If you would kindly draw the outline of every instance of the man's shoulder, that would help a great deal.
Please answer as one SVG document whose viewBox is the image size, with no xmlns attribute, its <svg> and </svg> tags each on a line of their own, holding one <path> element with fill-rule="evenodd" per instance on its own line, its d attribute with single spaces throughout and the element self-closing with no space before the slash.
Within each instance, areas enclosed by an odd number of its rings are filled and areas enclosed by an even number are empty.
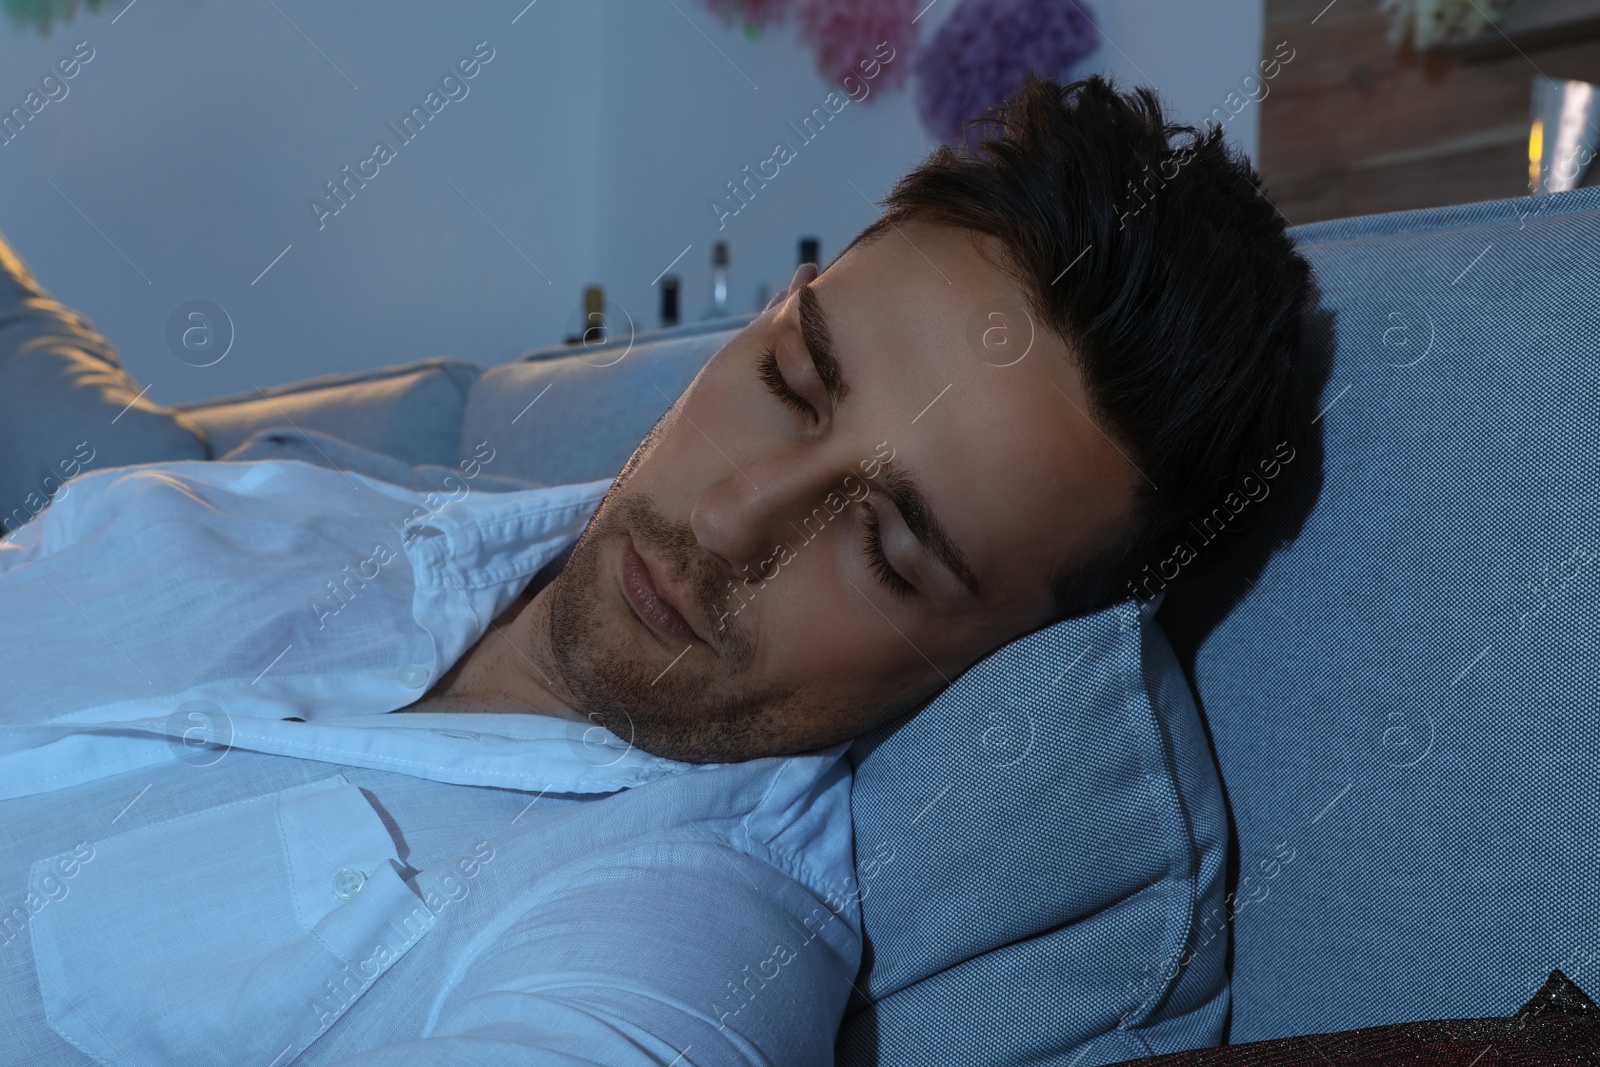
<svg viewBox="0 0 1600 1067">
<path fill-rule="evenodd" d="M 850 743 L 842 743 L 803 754 L 760 758 L 742 762 L 700 765 L 638 791 L 637 801 L 644 805 L 661 804 L 669 793 L 679 794 L 685 815 L 697 808 L 699 817 L 686 820 L 689 834 L 710 832 L 733 847 L 758 858 L 820 895 L 844 896 L 850 890 L 854 865 L 850 797 L 853 769 L 845 754 Z"/>
</svg>

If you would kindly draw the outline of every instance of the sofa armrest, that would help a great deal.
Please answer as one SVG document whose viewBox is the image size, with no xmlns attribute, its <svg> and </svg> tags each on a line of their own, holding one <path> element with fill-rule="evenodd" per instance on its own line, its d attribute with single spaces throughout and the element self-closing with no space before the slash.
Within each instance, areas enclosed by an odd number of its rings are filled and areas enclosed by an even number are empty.
<svg viewBox="0 0 1600 1067">
<path fill-rule="evenodd" d="M 115 348 L 86 318 L 61 304 L 38 284 L 27 267 L 0 235 L 0 393 L 9 408 L 0 417 L 0 523 L 5 531 L 15 530 L 68 490 L 68 480 L 83 470 L 154 461 L 211 458 L 204 430 L 182 412 L 154 403 L 124 369 Z"/>
</svg>

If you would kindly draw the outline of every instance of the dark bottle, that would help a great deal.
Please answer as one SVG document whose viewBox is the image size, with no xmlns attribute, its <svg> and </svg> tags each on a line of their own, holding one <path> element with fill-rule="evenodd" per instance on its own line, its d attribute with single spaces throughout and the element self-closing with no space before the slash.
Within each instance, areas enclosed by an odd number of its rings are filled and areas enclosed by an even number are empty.
<svg viewBox="0 0 1600 1067">
<path fill-rule="evenodd" d="M 661 280 L 661 327 L 677 326 L 679 320 L 679 281 L 677 276 L 668 275 Z"/>
<path fill-rule="evenodd" d="M 582 321 L 583 331 L 577 335 L 568 335 L 565 339 L 566 344 L 596 345 L 605 341 L 605 330 L 603 318 L 604 299 L 602 286 L 587 286 L 584 291 L 584 312 Z"/>
<path fill-rule="evenodd" d="M 817 238 L 811 237 L 807 237 L 799 239 L 799 254 L 797 266 L 809 263 L 816 265 L 820 268 L 819 249 L 819 242 Z"/>
</svg>

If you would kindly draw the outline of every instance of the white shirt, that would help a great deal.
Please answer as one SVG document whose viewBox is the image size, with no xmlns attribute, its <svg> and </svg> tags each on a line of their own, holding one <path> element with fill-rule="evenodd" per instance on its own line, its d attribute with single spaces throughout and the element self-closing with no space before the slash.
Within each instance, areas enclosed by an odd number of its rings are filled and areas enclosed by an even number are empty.
<svg viewBox="0 0 1600 1067">
<path fill-rule="evenodd" d="M 542 714 L 386 713 L 416 701 L 584 526 L 609 482 L 502 493 L 427 494 L 296 461 L 182 462 L 106 469 L 77 477 L 44 513 L 0 543 L 0 1028 L 12 1054 L 31 1064 L 516 1064 L 831 1063 L 834 1037 L 861 960 L 861 921 L 853 864 L 846 743 L 799 756 L 700 766 L 651 756 L 595 726 Z"/>
</svg>

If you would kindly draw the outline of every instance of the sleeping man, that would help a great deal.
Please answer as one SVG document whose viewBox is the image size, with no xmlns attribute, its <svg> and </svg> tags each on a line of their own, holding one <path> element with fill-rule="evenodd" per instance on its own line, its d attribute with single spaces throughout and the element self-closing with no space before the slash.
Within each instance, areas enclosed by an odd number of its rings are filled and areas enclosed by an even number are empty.
<svg viewBox="0 0 1600 1067">
<path fill-rule="evenodd" d="M 863 954 L 859 870 L 851 850 L 849 740 L 915 711 L 969 666 L 1014 637 L 1126 598 L 1131 575 L 1283 439 L 1309 276 L 1251 170 L 1213 131 L 1166 125 L 1153 93 L 1122 94 L 1097 77 L 1066 86 L 1037 78 L 1007 105 L 979 151 L 937 151 L 895 185 L 883 214 L 822 272 L 808 268 L 716 353 L 611 481 L 468 496 L 441 509 L 418 509 L 418 492 L 339 468 L 295 461 L 158 463 L 88 471 L 0 545 L 5 692 L 0 701 L 0 881 L 6 918 L 0 968 L 5 1061 L 32 1064 L 826 1064 Z M 42 294 L 11 255 L 11 315 L 53 316 L 55 344 L 89 329 Z"/>
</svg>

